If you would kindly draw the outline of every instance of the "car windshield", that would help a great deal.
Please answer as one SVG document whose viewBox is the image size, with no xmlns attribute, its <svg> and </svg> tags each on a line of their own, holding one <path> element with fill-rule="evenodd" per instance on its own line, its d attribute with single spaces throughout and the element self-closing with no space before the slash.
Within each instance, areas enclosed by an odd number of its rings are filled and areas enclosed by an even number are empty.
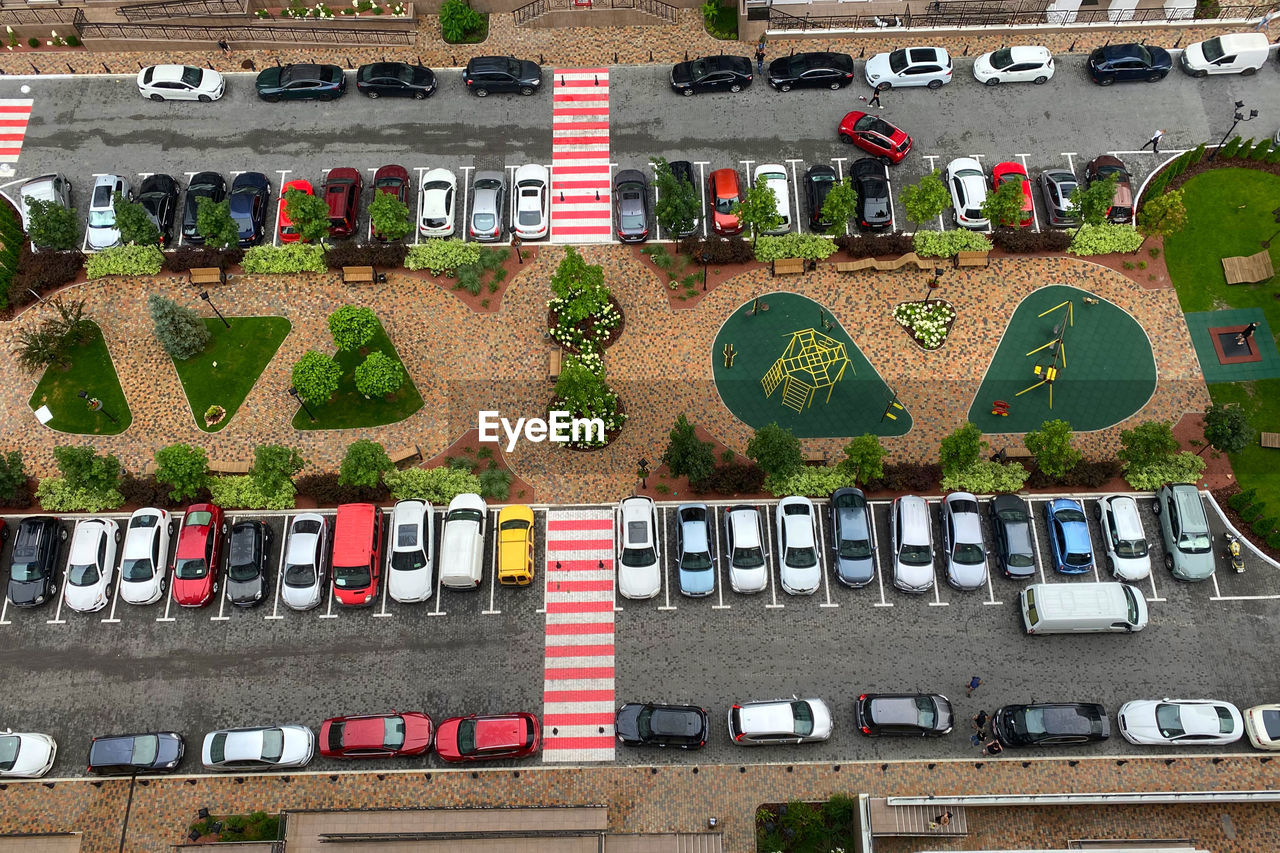
<svg viewBox="0 0 1280 853">
<path fill-rule="evenodd" d="M 393 551 L 391 558 L 391 570 L 396 571 L 415 571 L 426 567 L 427 563 L 421 550 L 416 549 L 408 551 Z"/>
<path fill-rule="evenodd" d="M 764 565 L 763 550 L 759 547 L 748 547 L 744 548 L 736 548 L 733 553 L 733 557 L 732 562 L 734 566 L 745 569 L 752 568 L 758 568 Z"/>
<path fill-rule="evenodd" d="M 208 511 L 191 511 L 184 517 L 183 527 L 200 526 L 206 526 L 210 524 L 212 519 L 212 513 Z"/>
<path fill-rule="evenodd" d="M 475 731 L 476 725 L 474 720 L 461 720 L 458 726 L 457 735 L 457 749 L 460 754 L 469 754 L 475 751 Z"/>
<path fill-rule="evenodd" d="M 685 570 L 690 571 L 698 571 L 709 570 L 712 566 L 711 558 L 709 553 L 704 551 L 697 552 L 686 552 L 683 556 L 681 563 L 681 567 Z"/>
<path fill-rule="evenodd" d="M 1057 521 L 1064 524 L 1071 523 L 1084 523 L 1086 519 L 1082 511 L 1074 507 L 1069 507 L 1055 511 L 1054 516 Z"/>
<path fill-rule="evenodd" d="M 43 573 L 40 571 L 37 563 L 25 557 L 23 560 L 12 562 L 11 569 L 11 580 L 16 581 L 30 581 L 37 580 L 43 577 Z"/>
<path fill-rule="evenodd" d="M 904 564 L 908 565 L 919 566 L 929 565 L 931 562 L 931 553 L 930 548 L 926 545 L 910 545 L 904 544 L 900 550 L 899 555 L 899 561 Z"/>
<path fill-rule="evenodd" d="M 178 560 L 175 570 L 175 576 L 179 579 L 200 579 L 205 577 L 208 573 L 208 566 L 204 558 L 188 558 Z"/>
<path fill-rule="evenodd" d="M 310 587 L 316 582 L 316 568 L 310 563 L 288 564 L 285 569 L 284 581 L 286 585 L 293 587 Z"/>
<path fill-rule="evenodd" d="M 1064 561 L 1067 565 L 1076 566 L 1087 566 L 1091 561 L 1091 554 L 1087 552 L 1069 552 L 1065 554 Z"/>
<path fill-rule="evenodd" d="M 109 208 L 105 210 L 90 210 L 88 222 L 90 227 L 101 228 L 111 228 L 115 226 L 115 214 L 113 209 Z"/>
<path fill-rule="evenodd" d="M 1026 735 L 1042 735 L 1047 734 L 1044 708 L 1028 707 L 1022 714 L 1013 716 L 1014 730 L 1019 733 Z"/>
<path fill-rule="evenodd" d="M 19 751 L 20 740 L 17 736 L 0 736 L 0 772 L 7 772 L 13 769 L 17 759 Z"/>
<path fill-rule="evenodd" d="M 1208 535 L 1204 533 L 1183 533 L 1179 540 L 1179 549 L 1188 553 L 1204 553 L 1210 551 L 1210 540 Z"/>
<path fill-rule="evenodd" d="M 1156 725 L 1163 737 L 1172 738 L 1185 734 L 1185 730 L 1181 722 L 1180 710 L 1177 705 L 1165 703 L 1159 703 L 1156 708 L 1155 715 Z"/>
<path fill-rule="evenodd" d="M 796 701 L 791 703 L 791 708 L 795 724 L 795 734 L 802 737 L 812 734 L 814 727 L 814 720 L 812 710 L 807 702 L 803 701 Z"/>
<path fill-rule="evenodd" d="M 1019 509 L 1014 509 L 1003 509 L 998 512 L 999 519 L 1007 524 L 1022 523 L 1026 521 L 1026 515 Z"/>
<path fill-rule="evenodd" d="M 990 64 L 996 69 L 1003 70 L 1013 63 L 1011 48 L 1002 48 L 993 52 L 990 58 Z"/>
<path fill-rule="evenodd" d="M 817 564 L 817 558 L 816 549 L 812 547 L 803 547 L 799 548 L 788 548 L 785 562 L 789 566 L 797 568 L 811 568 Z"/>
<path fill-rule="evenodd" d="M 371 577 L 369 565 L 365 564 L 356 566 L 333 566 L 334 586 L 345 589 L 362 589 L 371 585 Z"/>
<path fill-rule="evenodd" d="M 136 766 L 144 766 L 151 765 L 157 757 L 159 744 L 159 738 L 155 735 L 144 735 L 134 737 L 130 762 Z"/>
<path fill-rule="evenodd" d="M 957 563 L 967 565 L 976 565 L 985 562 L 985 554 L 982 548 L 976 544 L 968 543 L 958 543 L 955 547 L 953 554 L 953 560 Z"/>
<path fill-rule="evenodd" d="M 518 222 L 522 225 L 537 225 L 541 223 L 542 219 L 541 209 L 538 205 L 536 199 L 532 202 L 534 207 L 522 207 L 518 215 Z"/>
<path fill-rule="evenodd" d="M 1136 540 L 1120 540 L 1116 542 L 1115 547 L 1116 556 L 1124 558 L 1138 558 L 1147 556 L 1148 552 L 1147 544 L 1144 539 L 1138 539 Z"/>
<path fill-rule="evenodd" d="M 895 50 L 889 54 L 888 60 L 890 68 L 895 74 L 900 73 L 908 66 L 908 58 L 906 50 Z"/>
<path fill-rule="evenodd" d="M 622 549 L 621 560 L 622 565 L 629 567 L 640 567 L 649 566 L 655 563 L 657 559 L 655 549 L 651 546 L 646 547 L 630 547 Z"/>
<path fill-rule="evenodd" d="M 478 510 L 462 508 L 450 511 L 446 518 L 446 524 L 451 522 L 460 521 L 467 521 L 478 522 L 482 520 L 482 513 Z"/>
<path fill-rule="evenodd" d="M 915 699 L 915 705 L 918 712 L 917 721 L 918 725 L 924 728 L 933 728 L 937 722 L 937 712 L 933 700 L 926 696 L 917 696 Z"/>
<path fill-rule="evenodd" d="M 817 173 L 810 176 L 810 180 L 815 183 L 835 183 L 835 175 L 822 173 Z"/>
<path fill-rule="evenodd" d="M 233 581 L 246 582 L 255 579 L 258 575 L 258 571 L 256 565 L 251 561 L 245 562 L 230 562 L 228 565 L 228 578 Z"/>
<path fill-rule="evenodd" d="M 81 565 L 73 564 L 68 567 L 68 582 L 73 586 L 91 586 L 97 583 L 100 578 L 99 570 L 96 564 L 91 563 Z"/>
<path fill-rule="evenodd" d="M 715 209 L 717 213 L 727 214 L 731 213 L 738 200 L 736 197 L 728 197 L 717 195 L 715 202 Z"/>
<path fill-rule="evenodd" d="M 121 567 L 122 579 L 130 581 L 143 581 L 150 580 L 154 575 L 154 568 L 149 558 L 124 559 Z"/>
<path fill-rule="evenodd" d="M 838 548 L 838 556 L 847 559 L 864 559 L 871 556 L 872 550 L 870 541 L 866 539 L 841 539 Z"/>
<path fill-rule="evenodd" d="M 283 753 L 284 739 L 284 731 L 279 728 L 270 728 L 262 731 L 262 759 L 273 762 L 279 760 Z"/>
</svg>

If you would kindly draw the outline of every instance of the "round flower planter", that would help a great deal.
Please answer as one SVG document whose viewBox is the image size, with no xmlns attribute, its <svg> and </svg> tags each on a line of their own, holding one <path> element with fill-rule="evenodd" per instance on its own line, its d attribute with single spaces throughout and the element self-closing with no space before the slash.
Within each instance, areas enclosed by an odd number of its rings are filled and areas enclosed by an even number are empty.
<svg viewBox="0 0 1280 853">
<path fill-rule="evenodd" d="M 621 335 L 625 327 L 625 317 L 615 297 L 610 296 L 609 303 L 613 311 L 619 319 L 617 325 L 607 331 L 600 340 L 599 351 L 606 349 L 614 343 Z M 547 318 L 547 332 L 550 339 L 558 344 L 561 348 L 570 353 L 576 354 L 581 352 L 581 348 L 575 344 L 563 342 L 555 336 L 554 331 L 559 328 L 558 315 L 554 309 L 548 309 Z M 586 318 L 577 324 L 576 328 L 585 338 L 592 330 L 593 324 L 598 322 L 597 314 Z"/>
<path fill-rule="evenodd" d="M 627 421 L 624 401 L 619 396 L 616 407 L 616 417 L 621 418 L 619 425 L 611 431 L 606 428 L 604 445 L 588 447 L 579 447 L 566 442 L 561 446 L 568 450 L 581 453 L 589 453 L 606 449 L 621 433 Z M 547 418 L 550 419 L 550 413 L 557 401 L 552 399 L 547 411 Z M 571 413 L 571 417 L 578 417 L 577 413 Z"/>
</svg>

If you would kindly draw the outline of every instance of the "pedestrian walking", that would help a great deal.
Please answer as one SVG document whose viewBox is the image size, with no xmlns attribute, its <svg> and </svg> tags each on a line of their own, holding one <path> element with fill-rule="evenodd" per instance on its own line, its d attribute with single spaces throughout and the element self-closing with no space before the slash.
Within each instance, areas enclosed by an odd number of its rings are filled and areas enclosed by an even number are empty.
<svg viewBox="0 0 1280 853">
<path fill-rule="evenodd" d="M 982 747 L 984 738 L 983 733 L 979 731 L 970 736 L 971 744 L 975 747 Z"/>
<path fill-rule="evenodd" d="M 974 691 L 980 687 L 983 683 L 980 677 L 976 676 L 973 676 L 968 684 L 966 688 L 966 695 L 971 696 Z"/>
<path fill-rule="evenodd" d="M 1271 22 L 1280 16 L 1280 7 L 1265 14 L 1260 20 L 1254 31 L 1261 31 L 1265 29 L 1269 34 L 1269 32 Z"/>
<path fill-rule="evenodd" d="M 755 54 L 757 73 L 763 73 L 763 69 L 765 57 L 765 46 L 764 42 L 759 42 L 756 47 Z"/>
<path fill-rule="evenodd" d="M 878 109 L 882 109 L 882 105 L 880 101 L 882 90 L 887 87 L 882 84 L 875 87 L 871 99 L 869 100 L 864 96 L 859 96 L 860 100 L 867 102 L 868 106 L 874 106 Z"/>
<path fill-rule="evenodd" d="M 985 710 L 982 710 L 972 719 L 976 730 L 980 734 L 984 731 L 989 718 L 987 713 Z"/>
<path fill-rule="evenodd" d="M 218 40 L 217 45 L 223 51 L 225 55 L 230 56 L 232 52 L 228 41 L 224 38 Z"/>
<path fill-rule="evenodd" d="M 1165 135 L 1167 131 L 1163 129 L 1158 129 L 1151 137 L 1140 149 L 1141 150 L 1150 145 L 1154 154 L 1158 154 L 1158 148 L 1161 138 Z"/>
<path fill-rule="evenodd" d="M 984 754 L 990 756 L 996 756 L 1003 752 L 1003 748 L 998 740 L 994 739 L 985 745 Z"/>
</svg>

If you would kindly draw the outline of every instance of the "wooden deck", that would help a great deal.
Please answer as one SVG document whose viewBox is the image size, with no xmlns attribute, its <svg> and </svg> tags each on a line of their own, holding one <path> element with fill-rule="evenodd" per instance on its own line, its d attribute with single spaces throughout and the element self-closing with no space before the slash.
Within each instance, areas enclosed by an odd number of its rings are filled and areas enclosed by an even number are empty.
<svg viewBox="0 0 1280 853">
<path fill-rule="evenodd" d="M 1274 276 L 1273 264 L 1267 249 L 1253 255 L 1223 258 L 1222 262 L 1227 284 L 1254 283 L 1268 280 Z"/>
</svg>

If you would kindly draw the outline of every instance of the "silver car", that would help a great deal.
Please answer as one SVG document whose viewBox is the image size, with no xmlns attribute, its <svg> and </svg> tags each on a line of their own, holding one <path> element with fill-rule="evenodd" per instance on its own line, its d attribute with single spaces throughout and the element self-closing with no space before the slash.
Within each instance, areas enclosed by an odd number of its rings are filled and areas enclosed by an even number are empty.
<svg viewBox="0 0 1280 853">
<path fill-rule="evenodd" d="M 20 187 L 18 205 L 24 229 L 29 229 L 29 213 L 28 206 L 30 201 L 52 201 L 65 208 L 71 208 L 72 184 L 66 177 L 59 173 L 51 173 L 28 180 Z"/>
<path fill-rule="evenodd" d="M 753 593 L 762 591 L 768 584 L 768 568 L 764 548 L 762 529 L 759 511 L 752 506 L 734 506 L 725 513 L 726 548 L 729 558 L 728 574 L 731 588 L 738 593 Z"/>
<path fill-rule="evenodd" d="M 831 547 L 835 553 L 835 570 L 837 581 L 852 587 L 866 586 L 874 579 L 875 565 L 874 559 L 875 545 L 869 517 L 870 511 L 863 492 L 855 488 L 840 488 L 832 494 L 830 507 L 832 535 Z"/>
<path fill-rule="evenodd" d="M 496 171 L 481 171 L 476 174 L 473 186 L 473 201 L 469 232 L 473 239 L 483 242 L 495 242 L 502 239 L 503 231 L 503 214 L 505 207 L 506 183 L 504 174 Z"/>
<path fill-rule="evenodd" d="M 728 712 L 728 726 L 731 739 L 741 746 L 791 744 L 826 741 L 830 736 L 833 726 L 832 716 L 826 702 L 817 698 L 801 699 L 794 697 L 790 700 L 759 701 L 734 704 Z"/>
<path fill-rule="evenodd" d="M 114 197 L 117 192 L 128 200 L 133 200 L 134 192 L 130 183 L 125 177 L 117 175 L 101 175 L 96 178 L 91 197 L 88 216 L 87 242 L 90 249 L 99 250 L 119 245 L 121 236 L 117 226 L 114 208 Z"/>
<path fill-rule="evenodd" d="M 324 517 L 314 513 L 303 513 L 294 517 L 289 528 L 282 582 L 281 597 L 286 605 L 295 610 L 309 610 L 318 606 L 327 587 L 327 572 L 325 561 L 327 546 L 328 524 Z"/>
<path fill-rule="evenodd" d="M 946 554 L 948 583 L 957 589 L 971 590 L 980 588 L 987 581 L 986 551 L 983 537 L 980 511 L 976 496 L 965 492 L 957 492 L 945 496 L 943 510 L 943 526 L 944 548 Z"/>
<path fill-rule="evenodd" d="M 298 768 L 310 763 L 315 751 L 315 735 L 309 727 L 295 725 L 244 728 L 215 731 L 207 734 L 202 745 L 202 763 L 205 769 L 217 771 L 244 771 Z"/>
<path fill-rule="evenodd" d="M 1093 511 L 1102 531 L 1102 538 L 1109 565 L 1115 577 L 1123 581 L 1141 580 L 1149 575 L 1151 568 L 1148 548 L 1137 503 L 1130 495 L 1109 495 L 1102 498 L 1094 504 Z"/>
</svg>

